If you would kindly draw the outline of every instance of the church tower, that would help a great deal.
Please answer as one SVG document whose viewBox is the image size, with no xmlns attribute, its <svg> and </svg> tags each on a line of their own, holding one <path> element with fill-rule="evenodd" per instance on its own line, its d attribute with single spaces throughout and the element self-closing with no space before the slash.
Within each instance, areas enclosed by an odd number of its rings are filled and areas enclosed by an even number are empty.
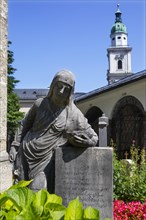
<svg viewBox="0 0 146 220">
<path fill-rule="evenodd" d="M 115 13 L 115 22 L 111 29 L 110 37 L 111 39 L 111 45 L 107 50 L 108 64 L 109 68 L 107 71 L 107 76 L 108 84 L 111 84 L 119 80 L 132 74 L 131 65 L 131 52 L 132 48 L 128 46 L 128 34 L 126 30 L 126 26 L 123 24 L 121 16 L 122 14 L 119 8 L 119 3 L 117 6 L 117 10 Z"/>
</svg>

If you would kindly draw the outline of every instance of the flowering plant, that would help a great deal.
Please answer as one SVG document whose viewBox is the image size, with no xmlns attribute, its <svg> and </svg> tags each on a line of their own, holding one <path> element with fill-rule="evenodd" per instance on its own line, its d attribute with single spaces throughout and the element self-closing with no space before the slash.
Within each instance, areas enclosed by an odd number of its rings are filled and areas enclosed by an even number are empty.
<svg viewBox="0 0 146 220">
<path fill-rule="evenodd" d="M 114 199 L 117 200 L 121 200 L 126 202 L 139 201 L 143 203 L 146 197 L 146 167 L 145 152 L 144 148 L 139 154 L 139 148 L 137 147 L 131 147 L 130 154 L 131 152 L 131 158 L 130 158 L 132 162 L 131 164 L 125 163 L 128 161 L 124 160 L 120 160 L 118 159 L 116 154 L 114 152 L 113 163 L 113 181 Z"/>
<path fill-rule="evenodd" d="M 115 200 L 114 203 L 114 220 L 146 220 L 146 199 L 145 202 L 143 204 L 139 201 L 134 201 L 126 203 L 123 201 L 119 200 Z"/>
</svg>

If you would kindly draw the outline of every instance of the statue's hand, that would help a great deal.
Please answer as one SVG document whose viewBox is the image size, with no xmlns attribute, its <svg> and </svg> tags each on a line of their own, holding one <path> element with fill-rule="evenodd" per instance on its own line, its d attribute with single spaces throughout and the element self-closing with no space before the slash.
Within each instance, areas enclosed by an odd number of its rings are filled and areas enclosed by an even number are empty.
<svg viewBox="0 0 146 220">
<path fill-rule="evenodd" d="M 81 135 L 74 132 L 73 133 L 73 134 L 68 137 L 69 142 L 73 145 L 76 146 L 82 147 L 86 147 L 92 145 L 91 141 L 87 136 L 83 134 Z"/>
<path fill-rule="evenodd" d="M 12 163 L 15 161 L 17 152 L 15 146 L 11 146 L 11 148 L 9 154 L 9 161 Z"/>
</svg>

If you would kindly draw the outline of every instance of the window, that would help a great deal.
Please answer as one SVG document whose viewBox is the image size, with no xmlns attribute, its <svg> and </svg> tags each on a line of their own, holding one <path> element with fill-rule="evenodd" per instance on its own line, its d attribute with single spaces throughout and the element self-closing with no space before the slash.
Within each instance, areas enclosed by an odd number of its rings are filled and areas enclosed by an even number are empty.
<svg viewBox="0 0 146 220">
<path fill-rule="evenodd" d="M 122 69 L 122 61 L 120 60 L 118 60 L 118 69 Z"/>
</svg>

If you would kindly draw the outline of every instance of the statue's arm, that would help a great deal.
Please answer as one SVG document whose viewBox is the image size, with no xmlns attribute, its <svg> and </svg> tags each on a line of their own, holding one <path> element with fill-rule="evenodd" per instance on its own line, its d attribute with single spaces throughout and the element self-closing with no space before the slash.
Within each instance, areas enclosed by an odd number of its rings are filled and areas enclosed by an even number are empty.
<svg viewBox="0 0 146 220">
<path fill-rule="evenodd" d="M 18 128 L 15 134 L 13 142 L 12 141 L 11 146 L 9 154 L 9 158 L 10 162 L 16 161 L 15 160 L 18 149 L 20 145 L 20 144 L 28 131 L 30 130 L 33 125 L 33 124 L 36 114 L 38 106 L 35 102 L 28 112 L 24 118 L 25 119 L 22 119 L 19 123 L 19 124 Z"/>
<path fill-rule="evenodd" d="M 88 132 L 87 130 L 83 130 L 82 132 L 78 131 L 74 131 L 68 138 L 68 140 L 72 145 L 80 147 L 91 147 L 96 146 L 98 141 L 98 137 L 96 133 L 94 132 L 92 128 L 89 128 Z M 90 136 L 89 134 L 90 131 Z"/>
<path fill-rule="evenodd" d="M 69 121 L 66 132 L 67 134 L 67 138 L 70 143 L 75 146 L 84 147 L 89 147 L 96 146 L 98 141 L 98 136 L 92 128 L 90 124 L 89 124 L 87 120 L 80 110 L 74 105 L 73 105 L 71 110 L 69 113 Z"/>
<path fill-rule="evenodd" d="M 20 123 L 20 124 L 17 131 L 16 132 L 14 140 L 12 143 L 12 146 L 18 146 L 19 148 L 20 144 L 28 131 L 32 128 L 35 118 L 37 109 L 36 103 L 34 103 L 32 107 L 30 109 L 26 115 L 22 120 Z"/>
</svg>

